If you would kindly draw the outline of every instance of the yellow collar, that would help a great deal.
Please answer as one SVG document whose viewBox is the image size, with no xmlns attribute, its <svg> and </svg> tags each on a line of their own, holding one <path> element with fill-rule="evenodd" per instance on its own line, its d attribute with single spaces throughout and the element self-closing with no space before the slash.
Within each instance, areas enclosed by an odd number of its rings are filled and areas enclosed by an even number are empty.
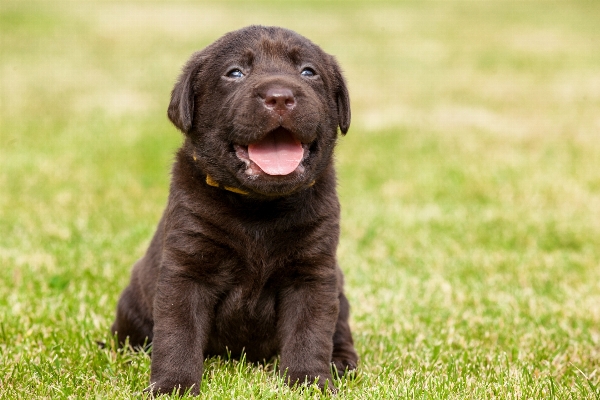
<svg viewBox="0 0 600 400">
<path fill-rule="evenodd" d="M 248 192 L 238 188 L 226 186 L 222 186 L 211 177 L 208 174 L 206 177 L 206 183 L 210 186 L 224 189 L 225 190 L 235 193 L 243 195 L 247 195 L 250 193 Z M 195 151 L 192 152 L 193 160 L 197 162 L 197 157 L 195 153 Z"/>
<path fill-rule="evenodd" d="M 206 183 L 211 186 L 224 189 L 225 190 L 235 193 L 243 195 L 247 195 L 250 193 L 248 192 L 238 188 L 220 185 L 219 183 L 214 180 L 208 175 L 206 177 Z"/>
</svg>

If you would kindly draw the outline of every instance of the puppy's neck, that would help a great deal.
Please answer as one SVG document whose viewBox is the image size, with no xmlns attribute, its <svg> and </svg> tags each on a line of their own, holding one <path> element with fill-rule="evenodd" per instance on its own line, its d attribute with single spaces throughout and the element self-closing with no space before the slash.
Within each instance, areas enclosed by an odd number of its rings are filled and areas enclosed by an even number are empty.
<svg viewBox="0 0 600 400">
<path fill-rule="evenodd" d="M 217 182 L 209 175 L 207 175 L 206 178 L 206 183 L 210 186 L 216 187 L 219 188 L 235 193 L 242 195 L 249 195 L 249 192 L 243 190 L 238 188 L 226 186 L 222 185 Z"/>
<path fill-rule="evenodd" d="M 209 175 L 207 173 L 206 177 L 205 182 L 210 186 L 222 189 L 227 191 L 246 196 L 250 194 L 250 192 L 244 190 L 239 188 L 227 186 L 221 184 L 215 180 Z M 197 157 L 195 153 L 196 152 L 192 152 L 193 161 L 197 162 Z M 306 186 L 307 188 L 312 186 L 315 184 L 316 180 Z"/>
</svg>

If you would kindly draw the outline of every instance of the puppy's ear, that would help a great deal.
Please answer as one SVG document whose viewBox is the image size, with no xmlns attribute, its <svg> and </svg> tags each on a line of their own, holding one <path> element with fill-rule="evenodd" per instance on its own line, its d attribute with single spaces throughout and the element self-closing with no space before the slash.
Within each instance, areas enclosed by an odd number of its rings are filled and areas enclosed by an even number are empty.
<svg viewBox="0 0 600 400">
<path fill-rule="evenodd" d="M 202 58 L 200 52 L 194 54 L 186 64 L 173 89 L 171 95 L 171 100 L 169 105 L 167 114 L 172 123 L 185 134 L 189 133 L 193 123 L 194 103 L 194 78 L 200 69 Z"/>
<path fill-rule="evenodd" d="M 349 129 L 350 125 L 351 117 L 350 100 L 348 90 L 343 78 L 337 94 L 337 98 L 338 116 L 339 124 L 342 134 L 346 134 Z"/>
<path fill-rule="evenodd" d="M 342 134 L 346 134 L 350 126 L 351 116 L 350 101 L 348 89 L 340 68 L 334 58 L 332 56 L 332 64 L 336 81 L 336 95 L 338 119 L 338 123 Z"/>
</svg>

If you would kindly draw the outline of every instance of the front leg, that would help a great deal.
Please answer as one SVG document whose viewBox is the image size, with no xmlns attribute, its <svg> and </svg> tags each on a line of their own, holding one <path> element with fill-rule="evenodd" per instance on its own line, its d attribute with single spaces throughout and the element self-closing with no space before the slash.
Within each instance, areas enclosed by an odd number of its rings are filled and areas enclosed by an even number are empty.
<svg viewBox="0 0 600 400">
<path fill-rule="evenodd" d="M 290 385 L 306 383 L 310 384 L 318 378 L 318 386 L 324 388 L 326 384 L 331 390 L 335 391 L 330 368 L 333 348 L 333 337 L 339 310 L 339 302 L 336 287 L 336 277 L 334 271 L 319 277 L 301 278 L 282 294 L 280 319 L 278 325 L 278 330 L 281 340 L 281 371 L 287 373 L 287 379 Z"/>
<path fill-rule="evenodd" d="M 203 370 L 204 352 L 212 324 L 214 304 L 208 290 L 204 286 L 188 277 L 182 276 L 164 270 L 158 282 L 154 306 L 154 333 L 151 368 L 151 389 L 153 393 L 158 394 L 172 393 L 174 389 L 179 389 L 179 395 L 191 388 L 191 394 L 198 394 Z"/>
</svg>

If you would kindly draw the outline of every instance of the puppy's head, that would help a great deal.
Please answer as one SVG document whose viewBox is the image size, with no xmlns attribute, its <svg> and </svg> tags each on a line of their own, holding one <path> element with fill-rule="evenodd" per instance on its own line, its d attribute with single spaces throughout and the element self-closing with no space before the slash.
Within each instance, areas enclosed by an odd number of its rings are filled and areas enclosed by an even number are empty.
<svg viewBox="0 0 600 400">
<path fill-rule="evenodd" d="M 198 167 L 213 180 L 224 186 L 239 188 L 251 195 L 275 197 L 289 194 L 307 187 L 312 184 L 332 161 L 332 153 L 337 138 L 338 126 L 344 135 L 350 126 L 350 108 L 348 91 L 340 70 L 334 58 L 322 51 L 319 47 L 295 32 L 275 27 L 250 26 L 227 34 L 201 51 L 194 54 L 187 63 L 173 90 L 168 112 L 169 119 L 186 135 L 186 150 L 194 157 Z"/>
</svg>

